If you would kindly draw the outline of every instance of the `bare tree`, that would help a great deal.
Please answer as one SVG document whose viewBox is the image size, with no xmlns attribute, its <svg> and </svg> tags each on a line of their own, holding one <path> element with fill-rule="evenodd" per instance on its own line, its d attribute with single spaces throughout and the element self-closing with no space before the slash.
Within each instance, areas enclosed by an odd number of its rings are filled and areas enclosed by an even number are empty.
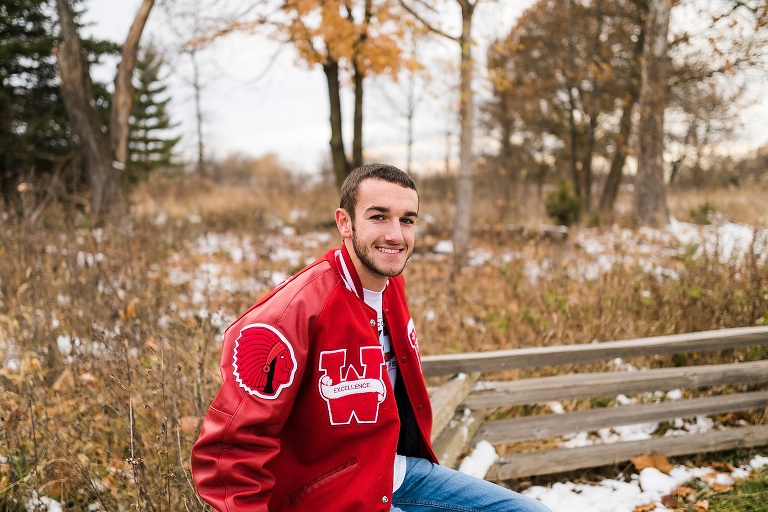
<svg viewBox="0 0 768 512">
<path fill-rule="evenodd" d="M 75 19 L 74 11 L 69 0 L 55 0 L 61 31 L 61 41 L 56 49 L 57 65 L 60 76 L 60 86 L 65 107 L 81 151 L 90 192 L 90 215 L 97 223 L 112 215 L 120 216 L 127 213 L 127 201 L 124 194 L 122 174 L 126 164 L 130 114 L 134 89 L 131 78 L 135 67 L 140 38 L 155 0 L 143 0 L 130 29 L 122 50 L 121 58 L 114 81 L 114 90 L 109 125 L 105 126 L 100 117 L 94 97 L 89 65 Z"/>
<path fill-rule="evenodd" d="M 641 85 L 639 102 L 640 114 L 638 129 L 638 169 L 636 178 L 634 198 L 634 211 L 636 219 L 639 223 L 654 227 L 663 227 L 669 223 L 669 212 L 666 199 L 666 187 L 664 179 L 664 112 L 666 105 L 666 83 L 668 60 L 668 38 L 671 7 L 671 0 L 650 0 L 645 35 L 641 73 Z"/>
<path fill-rule="evenodd" d="M 399 0 L 404 8 L 430 31 L 457 42 L 460 46 L 461 55 L 460 65 L 460 162 L 456 190 L 456 215 L 453 234 L 454 256 L 454 265 L 458 270 L 466 264 L 471 232 L 473 181 L 473 131 L 474 97 L 472 83 L 474 62 L 472 56 L 472 22 L 474 11 L 480 0 L 455 0 L 461 8 L 462 20 L 460 36 L 453 36 L 443 31 L 419 13 L 419 8 L 429 7 L 419 0 Z"/>
</svg>

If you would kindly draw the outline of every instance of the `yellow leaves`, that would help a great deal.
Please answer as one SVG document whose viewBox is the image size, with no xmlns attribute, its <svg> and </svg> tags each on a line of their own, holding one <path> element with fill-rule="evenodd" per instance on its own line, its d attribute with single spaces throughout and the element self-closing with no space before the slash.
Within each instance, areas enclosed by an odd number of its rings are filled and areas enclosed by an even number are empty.
<svg viewBox="0 0 768 512">
<path fill-rule="evenodd" d="M 309 64 L 325 64 L 332 61 L 338 62 L 349 69 L 354 65 L 365 75 L 389 73 L 394 76 L 404 64 L 402 42 L 404 38 L 402 24 L 394 21 L 398 19 L 386 2 L 375 2 L 371 7 L 370 16 L 365 16 L 363 6 L 354 2 L 299 0 L 284 8 L 284 12 L 290 20 L 279 28 L 286 38 L 293 43 L 302 59 Z"/>
</svg>

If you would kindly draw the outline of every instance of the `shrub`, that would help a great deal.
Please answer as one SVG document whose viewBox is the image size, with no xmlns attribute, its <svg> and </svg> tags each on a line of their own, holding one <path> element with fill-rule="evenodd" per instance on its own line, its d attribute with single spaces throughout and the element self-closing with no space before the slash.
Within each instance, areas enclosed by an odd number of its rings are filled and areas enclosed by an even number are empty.
<svg viewBox="0 0 768 512">
<path fill-rule="evenodd" d="M 707 199 L 696 207 L 691 209 L 689 213 L 693 223 L 701 225 L 706 225 L 711 224 L 711 218 L 715 211 L 713 206 Z"/>
<path fill-rule="evenodd" d="M 571 188 L 565 180 L 560 179 L 557 184 L 557 188 L 545 196 L 545 208 L 547 215 L 551 218 L 558 224 L 570 226 L 576 223 L 579 219 L 581 211 L 581 200 L 572 192 Z"/>
</svg>

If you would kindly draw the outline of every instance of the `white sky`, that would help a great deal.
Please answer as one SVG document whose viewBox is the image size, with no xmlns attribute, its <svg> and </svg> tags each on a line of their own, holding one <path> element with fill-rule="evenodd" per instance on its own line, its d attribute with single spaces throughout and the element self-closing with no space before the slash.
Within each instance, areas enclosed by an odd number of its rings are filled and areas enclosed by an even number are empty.
<svg viewBox="0 0 768 512">
<path fill-rule="evenodd" d="M 209 156 L 222 157 L 234 151 L 258 157 L 268 152 L 278 153 L 282 161 L 298 171 L 314 172 L 328 159 L 330 132 L 328 117 L 327 85 L 321 69 L 306 70 L 298 67 L 290 50 L 281 51 L 273 65 L 266 69 L 275 47 L 256 37 L 237 36 L 223 39 L 201 56 L 201 71 L 204 81 L 202 97 L 206 151 Z M 456 133 L 455 99 L 448 86 L 458 80 L 453 72 L 437 72 L 416 114 L 415 170 L 427 167 L 442 168 L 447 150 L 456 159 L 458 147 L 454 142 L 448 143 L 447 132 Z M 386 160 L 398 166 L 405 166 L 405 118 L 394 109 L 381 92 L 386 88 L 391 96 L 397 97 L 396 90 L 389 83 L 368 81 L 365 100 L 364 146 L 370 159 Z M 86 0 L 85 21 L 93 24 L 87 30 L 98 36 L 120 42 L 124 40 L 141 0 Z M 174 121 L 180 122 L 182 134 L 181 151 L 191 159 L 196 152 L 193 93 L 189 83 L 189 61 L 182 58 L 172 62 L 173 72 L 169 78 L 172 101 L 169 108 Z M 485 56 L 484 42 L 501 35 L 512 26 L 516 17 L 534 0 L 505 1 L 482 1 L 475 17 L 474 34 L 480 43 L 474 54 L 478 61 Z M 746 111 L 744 136 L 738 140 L 750 148 L 768 140 L 768 100 Z M 167 41 L 170 33 L 162 10 L 156 6 L 141 41 Z M 458 59 L 457 44 L 445 42 L 433 62 L 445 62 Z M 344 130 L 351 132 L 352 96 L 347 92 L 343 97 Z M 102 79 L 111 81 L 113 70 L 102 68 L 93 72 Z M 346 148 L 351 151 L 351 133 L 345 133 Z M 759 84 L 766 78 L 762 72 Z"/>
</svg>

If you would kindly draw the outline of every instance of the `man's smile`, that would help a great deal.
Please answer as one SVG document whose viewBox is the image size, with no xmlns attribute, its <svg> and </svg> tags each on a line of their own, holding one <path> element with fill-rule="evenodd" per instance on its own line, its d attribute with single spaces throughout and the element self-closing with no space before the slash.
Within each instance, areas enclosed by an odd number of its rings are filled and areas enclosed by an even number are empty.
<svg viewBox="0 0 768 512">
<path fill-rule="evenodd" d="M 384 253 L 389 254 L 395 254 L 399 253 L 404 249 L 400 248 L 399 249 L 391 248 L 377 247 L 377 250 Z"/>
</svg>

